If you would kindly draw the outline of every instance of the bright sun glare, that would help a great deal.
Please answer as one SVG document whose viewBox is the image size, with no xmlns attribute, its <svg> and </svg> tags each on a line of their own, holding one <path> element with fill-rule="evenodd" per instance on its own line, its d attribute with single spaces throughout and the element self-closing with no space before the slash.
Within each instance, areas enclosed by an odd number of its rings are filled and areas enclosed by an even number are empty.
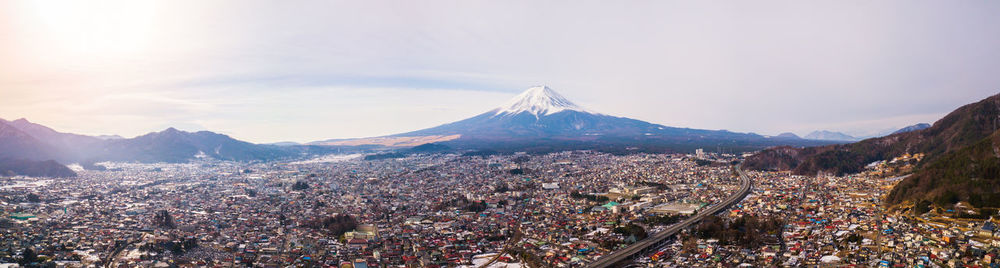
<svg viewBox="0 0 1000 268">
<path fill-rule="evenodd" d="M 65 62 L 86 62 L 111 57 L 131 57 L 143 52 L 156 42 L 155 35 L 156 3 L 149 1 L 117 0 L 111 1 L 69 1 L 42 0 L 24 2 L 23 14 L 29 24 L 34 24 L 36 30 L 33 34 L 38 37 L 35 49 L 45 49 L 53 58 Z"/>
</svg>

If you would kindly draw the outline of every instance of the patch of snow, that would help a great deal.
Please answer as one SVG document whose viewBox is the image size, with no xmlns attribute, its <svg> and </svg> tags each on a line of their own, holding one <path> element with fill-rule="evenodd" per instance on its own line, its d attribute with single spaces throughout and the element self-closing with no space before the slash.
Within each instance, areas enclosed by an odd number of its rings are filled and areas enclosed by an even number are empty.
<svg viewBox="0 0 1000 268">
<path fill-rule="evenodd" d="M 600 227 L 595 230 L 585 235 L 586 236 L 594 236 L 598 234 L 603 233 L 610 231 L 610 229 Z"/>
<path fill-rule="evenodd" d="M 32 181 L 30 180 L 16 181 L 12 184 L 0 186 L 0 190 L 3 190 L 19 188 L 33 188 L 46 187 L 54 181 L 51 179 L 44 179 L 42 180 L 36 180 Z"/>
<path fill-rule="evenodd" d="M 838 262 L 842 259 L 838 257 L 833 255 L 828 255 L 826 256 L 821 257 L 820 261 L 823 263 L 833 263 Z"/>
<path fill-rule="evenodd" d="M 484 254 L 474 255 L 472 262 L 474 264 L 471 266 L 457 266 L 460 267 L 480 267 L 483 265 L 498 253 L 488 253 Z M 525 267 L 525 265 L 519 262 L 515 263 L 504 263 L 499 261 L 487 266 L 490 268 L 516 268 Z M 508 253 L 503 255 L 507 257 L 511 257 Z"/>
<path fill-rule="evenodd" d="M 66 165 L 66 167 L 75 172 L 81 172 L 85 170 L 79 163 L 74 163 L 72 164 Z"/>
</svg>

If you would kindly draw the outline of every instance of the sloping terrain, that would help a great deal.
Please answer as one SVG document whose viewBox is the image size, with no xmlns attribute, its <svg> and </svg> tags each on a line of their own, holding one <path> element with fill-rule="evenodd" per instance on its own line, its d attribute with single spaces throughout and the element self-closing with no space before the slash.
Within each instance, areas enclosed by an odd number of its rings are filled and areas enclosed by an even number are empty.
<svg viewBox="0 0 1000 268">
<path fill-rule="evenodd" d="M 863 170 L 864 166 L 871 162 L 889 159 L 908 153 L 925 153 L 930 161 L 948 152 L 971 145 L 989 136 L 1000 127 L 1000 95 L 995 95 L 977 102 L 960 107 L 936 122 L 929 128 L 860 141 L 855 143 L 803 148 L 773 148 L 765 150 L 746 159 L 744 167 L 756 170 L 792 170 L 795 174 L 806 175 L 814 175 L 821 171 L 837 174 L 854 173 Z"/>
<path fill-rule="evenodd" d="M 990 136 L 970 146 L 949 152 L 924 165 L 921 169 L 897 184 L 887 196 L 886 202 L 890 204 L 898 204 L 908 200 L 917 203 L 925 200 L 942 206 L 962 201 L 967 201 L 975 207 L 1000 207 L 1000 130 Z"/>
</svg>

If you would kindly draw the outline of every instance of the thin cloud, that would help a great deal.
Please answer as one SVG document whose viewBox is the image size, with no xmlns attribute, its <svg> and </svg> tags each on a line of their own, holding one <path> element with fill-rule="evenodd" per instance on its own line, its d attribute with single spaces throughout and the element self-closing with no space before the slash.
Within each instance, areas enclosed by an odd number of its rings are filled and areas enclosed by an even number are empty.
<svg viewBox="0 0 1000 268">
<path fill-rule="evenodd" d="M 265 1 L 216 2 L 174 1 L 151 4 L 113 1 L 80 9 L 62 8 L 53 13 L 50 5 L 14 1 L 0 3 L 0 54 L 0 117 L 24 117 L 75 132 L 134 136 L 164 125 L 198 125 L 253 141 L 310 140 L 329 138 L 375 136 L 428 127 L 482 112 L 533 85 L 547 84 L 576 102 L 599 112 L 676 126 L 773 134 L 827 129 L 860 133 L 908 125 L 1000 91 L 1000 49 L 1000 2 L 948 3 L 927 1 L 819 2 L 756 1 L 752 3 L 678 2 L 647 2 L 612 5 L 600 2 L 555 3 L 519 2 L 408 2 L 398 3 L 318 1 L 286 6 Z"/>
</svg>

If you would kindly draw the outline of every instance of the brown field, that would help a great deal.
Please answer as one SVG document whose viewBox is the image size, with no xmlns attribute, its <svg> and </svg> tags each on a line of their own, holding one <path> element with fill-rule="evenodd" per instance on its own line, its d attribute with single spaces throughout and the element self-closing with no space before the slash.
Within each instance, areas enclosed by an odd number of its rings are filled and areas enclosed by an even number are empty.
<svg viewBox="0 0 1000 268">
<path fill-rule="evenodd" d="M 460 138 L 462 136 L 457 134 L 455 135 L 439 135 L 421 136 L 399 137 L 377 137 L 323 142 L 317 145 L 335 145 L 346 146 L 369 145 L 378 145 L 394 147 L 410 147 L 430 143 L 448 141 Z"/>
</svg>

